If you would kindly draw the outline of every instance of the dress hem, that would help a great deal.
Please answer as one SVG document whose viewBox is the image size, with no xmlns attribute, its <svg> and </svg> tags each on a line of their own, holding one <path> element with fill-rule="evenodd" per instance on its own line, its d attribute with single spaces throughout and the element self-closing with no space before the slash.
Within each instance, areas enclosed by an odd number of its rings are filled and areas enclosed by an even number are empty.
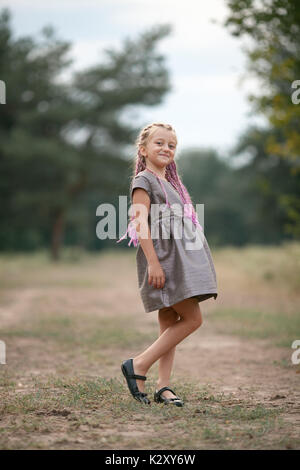
<svg viewBox="0 0 300 470">
<path fill-rule="evenodd" d="M 150 313 L 154 311 L 158 310 L 162 308 L 170 307 L 175 304 L 181 301 L 192 297 L 197 298 L 198 302 L 200 302 L 212 297 L 216 300 L 218 293 L 214 292 L 216 291 L 210 292 L 199 293 L 199 291 L 195 291 L 190 293 L 183 297 L 181 296 L 176 299 L 170 304 L 164 304 L 162 303 L 158 304 L 154 307 L 149 308 L 144 305 L 144 309 L 146 313 Z M 202 299 L 198 298 L 204 296 L 205 296 L 209 296 Z"/>
</svg>

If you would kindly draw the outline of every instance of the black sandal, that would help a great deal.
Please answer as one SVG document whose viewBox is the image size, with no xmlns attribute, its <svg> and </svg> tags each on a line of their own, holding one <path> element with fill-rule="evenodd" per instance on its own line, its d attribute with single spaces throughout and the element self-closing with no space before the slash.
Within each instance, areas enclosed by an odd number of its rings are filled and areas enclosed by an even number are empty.
<svg viewBox="0 0 300 470">
<path fill-rule="evenodd" d="M 164 403 L 165 405 L 169 404 L 173 404 L 179 407 L 182 407 L 184 404 L 183 400 L 182 400 L 178 397 L 177 396 L 173 398 L 166 398 L 161 395 L 163 392 L 167 390 L 171 392 L 175 395 L 176 395 L 173 390 L 166 386 L 164 387 L 157 391 L 157 389 L 154 394 L 154 401 L 157 403 Z"/>
<path fill-rule="evenodd" d="M 147 397 L 147 393 L 141 392 L 139 390 L 137 386 L 136 379 L 141 380 L 146 380 L 146 376 L 144 376 L 138 375 L 134 373 L 133 363 L 133 359 L 128 359 L 122 363 L 121 368 L 123 374 L 126 379 L 128 387 L 132 395 L 136 400 L 146 404 L 150 404 L 151 403 L 149 399 Z"/>
</svg>

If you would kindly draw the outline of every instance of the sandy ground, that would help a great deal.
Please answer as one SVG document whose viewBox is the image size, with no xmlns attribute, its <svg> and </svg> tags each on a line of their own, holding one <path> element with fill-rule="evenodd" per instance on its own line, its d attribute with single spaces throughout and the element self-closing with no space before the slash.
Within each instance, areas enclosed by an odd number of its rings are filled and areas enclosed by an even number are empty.
<svg viewBox="0 0 300 470">
<path fill-rule="evenodd" d="M 249 282 L 249 277 L 240 275 L 238 284 L 230 269 L 218 266 L 219 294 L 217 300 L 210 299 L 199 304 L 204 318 L 204 323 L 199 329 L 177 346 L 175 360 L 174 377 L 187 381 L 189 377 L 201 384 L 206 384 L 217 393 L 224 393 L 230 397 L 231 403 L 240 401 L 276 407 L 285 404 L 286 410 L 281 416 L 290 426 L 291 436 L 300 440 L 300 368 L 291 363 L 292 349 L 273 346 L 270 341 L 244 338 L 233 335 L 217 333 L 211 319 L 217 307 L 257 307 L 261 306 L 287 313 L 299 300 L 299 294 L 287 296 L 283 289 L 278 288 L 275 293 L 271 287 Z M 129 270 L 126 260 L 120 264 L 116 262 L 110 263 L 107 276 L 117 274 L 117 283 L 105 285 L 85 288 L 81 286 L 77 288 L 47 284 L 34 285 L 12 289 L 3 300 L 0 312 L 2 328 L 7 329 L 26 323 L 26 316 L 39 305 L 41 310 L 49 308 L 67 313 L 88 311 L 100 320 L 108 316 L 120 318 L 124 315 L 129 316 L 141 332 L 158 329 L 156 312 L 145 314 L 137 289 L 135 268 L 132 264 Z M 71 364 L 64 350 L 54 352 L 50 342 L 25 337 L 7 339 L 7 367 L 18 371 L 20 392 L 26 388 L 26 377 L 32 374 L 37 376 L 50 373 L 70 373 L 75 370 L 85 373 L 84 359 L 74 353 Z M 132 357 L 140 351 L 133 344 L 132 348 L 107 347 L 103 351 L 104 361 L 91 367 L 86 372 L 88 376 L 100 375 L 105 378 L 118 377 L 122 380 L 120 369 L 120 362 L 128 357 Z M 300 339 L 300 332 L 295 332 L 296 338 Z M 98 272 L 99 264 L 94 269 Z"/>
</svg>

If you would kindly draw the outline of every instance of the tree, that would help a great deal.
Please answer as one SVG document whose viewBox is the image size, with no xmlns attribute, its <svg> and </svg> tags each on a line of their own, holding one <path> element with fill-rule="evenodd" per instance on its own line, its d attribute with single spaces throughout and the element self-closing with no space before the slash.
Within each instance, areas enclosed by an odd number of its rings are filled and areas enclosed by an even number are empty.
<svg viewBox="0 0 300 470">
<path fill-rule="evenodd" d="M 241 246 L 249 242 L 257 241 L 264 231 L 259 230 L 259 220 L 255 219 L 254 214 L 257 214 L 256 207 L 256 194 L 251 179 L 251 173 L 247 170 L 234 169 L 226 159 L 220 157 L 213 149 L 196 149 L 183 152 L 177 164 L 183 176 L 184 184 L 188 187 L 195 204 L 204 204 L 204 230 L 212 244 L 223 246 L 228 244 Z"/>
<path fill-rule="evenodd" d="M 268 155 L 276 155 L 285 161 L 290 170 L 290 180 L 294 180 L 291 187 L 296 188 L 300 182 L 300 106 L 292 102 L 293 83 L 300 78 L 300 12 L 297 0 L 264 0 L 260 1 L 250 0 L 228 0 L 227 2 L 230 12 L 224 24 L 234 36 L 239 37 L 245 36 L 251 39 L 252 46 L 245 48 L 248 58 L 248 71 L 258 77 L 261 83 L 261 95 L 249 95 L 255 112 L 264 114 L 267 118 L 270 126 L 270 130 L 265 137 L 264 149 Z M 293 193 L 288 187 L 286 191 L 279 200 L 290 221 L 287 229 L 297 238 L 300 234 L 300 202 L 298 193 Z"/>
<path fill-rule="evenodd" d="M 285 211 L 284 200 L 286 194 L 291 193 L 299 198 L 300 196 L 300 188 L 295 178 L 291 173 L 291 164 L 289 160 L 282 158 L 277 154 L 266 149 L 265 143 L 271 138 L 280 139 L 279 133 L 277 129 L 263 129 L 253 126 L 242 135 L 233 150 L 233 155 L 244 154 L 248 154 L 248 162 L 235 172 L 238 180 L 245 180 L 247 190 L 246 192 L 247 196 L 252 202 L 248 228 L 252 234 L 251 240 L 266 243 L 279 243 L 282 239 L 289 238 L 292 233 L 290 223 L 290 215 Z"/>
<path fill-rule="evenodd" d="M 155 52 L 156 43 L 170 32 L 168 25 L 155 28 L 141 35 L 139 40 L 126 40 L 122 51 L 106 50 L 110 60 L 73 75 L 69 83 L 64 83 L 60 78 L 62 71 L 66 71 L 71 64 L 69 59 L 70 43 L 58 40 L 52 27 L 44 28 L 39 39 L 27 37 L 15 40 L 10 27 L 10 12 L 4 9 L 0 16 L 0 76 L 7 85 L 7 104 L 1 108 L 0 125 L 0 168 L 2 176 L 0 184 L 0 198 L 6 202 L 0 205 L 0 220 L 4 227 L 0 237 L 1 249 L 32 248 L 49 242 L 53 259 L 57 259 L 63 241 L 65 224 L 71 210 L 83 194 L 97 193 L 98 198 L 115 195 L 123 186 L 128 167 L 124 147 L 132 142 L 136 129 L 122 122 L 120 116 L 127 106 L 152 105 L 158 104 L 170 87 L 163 57 Z"/>
</svg>

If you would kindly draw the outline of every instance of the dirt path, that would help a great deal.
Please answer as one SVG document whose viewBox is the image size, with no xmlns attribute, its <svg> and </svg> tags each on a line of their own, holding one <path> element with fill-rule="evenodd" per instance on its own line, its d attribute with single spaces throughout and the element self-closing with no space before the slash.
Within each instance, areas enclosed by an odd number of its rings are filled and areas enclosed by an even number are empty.
<svg viewBox="0 0 300 470">
<path fill-rule="evenodd" d="M 20 289 L 13 293 L 13 298 L 8 303 L 6 307 L 1 306 L 0 310 L 1 328 L 5 328 L 11 325 L 18 324 L 23 315 L 25 315 L 28 310 L 29 312 L 33 299 L 36 298 L 40 293 L 40 289 L 27 288 L 25 289 Z"/>
<path fill-rule="evenodd" d="M 181 377 L 185 380 L 190 377 L 202 384 L 208 384 L 214 392 L 229 394 L 237 402 L 247 400 L 253 404 L 258 403 L 262 404 L 271 402 L 274 407 L 279 406 L 283 401 L 288 404 L 289 412 L 283 418 L 292 422 L 295 427 L 295 435 L 300 435 L 300 378 L 299 369 L 291 364 L 291 357 L 292 352 L 285 349 L 271 346 L 269 341 L 240 338 L 236 336 L 216 334 L 214 328 L 209 319 L 214 309 L 213 300 L 201 307 L 205 313 L 203 326 L 183 342 L 177 346 L 174 369 L 176 378 Z M 19 346 L 18 350 L 9 352 L 12 362 L 19 363 L 21 351 L 30 351 L 30 358 L 26 361 L 27 367 L 22 372 L 36 375 L 47 372 L 56 373 L 57 369 L 53 364 L 53 358 L 44 342 L 42 351 L 39 342 L 24 338 L 20 338 L 18 342 Z M 21 324 L 33 307 L 34 300 L 45 297 L 45 289 L 41 288 L 19 290 L 15 295 L 15 300 L 5 308 L 1 308 L 1 319 L 2 327 L 11 327 Z M 73 295 L 72 299 L 69 298 L 69 292 L 63 289 L 47 290 L 47 295 L 51 297 L 56 293 L 56 303 L 64 297 L 69 308 L 91 305 L 97 293 Z M 116 360 L 101 366 L 102 375 L 107 378 L 121 376 L 119 368 L 120 359 L 132 355 L 132 350 L 123 350 L 118 353 L 115 349 Z M 156 313 L 138 319 L 138 323 L 142 331 L 156 325 Z M 284 361 L 290 365 L 285 368 L 278 365 Z M 100 319 L 105 314 L 105 310 L 97 312 Z M 113 350 L 107 349 L 107 355 L 113 354 Z M 117 315 L 117 311 L 112 311 L 112 315 Z M 107 298 L 110 298 L 109 292 L 106 291 Z M 30 369 L 30 363 L 35 366 Z M 94 373 L 98 373 L 97 366 Z M 126 297 L 126 288 L 123 293 Z"/>
<path fill-rule="evenodd" d="M 291 364 L 291 355 L 293 351 L 273 346 L 270 341 L 244 338 L 233 335 L 217 333 L 211 319 L 215 310 L 220 304 L 211 299 L 201 304 L 204 320 L 202 327 L 177 346 L 175 360 L 174 379 L 187 382 L 190 378 L 202 385 L 207 385 L 215 394 L 224 394 L 229 405 L 248 402 L 251 406 L 258 405 L 277 408 L 284 404 L 285 412 L 280 416 L 290 427 L 290 436 L 300 441 L 300 380 L 299 367 Z M 108 318 L 112 321 L 121 321 L 123 316 L 135 325 L 141 333 L 152 331 L 154 336 L 157 328 L 157 313 L 145 314 L 135 288 L 136 275 L 134 268 L 128 273 L 125 282 L 123 275 L 126 264 L 120 265 L 118 276 L 123 279 L 122 284 L 108 284 L 102 288 L 99 296 L 99 287 L 69 287 L 53 285 L 33 286 L 12 290 L 0 310 L 2 329 L 7 331 L 25 325 L 28 317 L 34 312 L 41 316 L 51 308 L 51 312 L 59 312 L 66 318 L 78 315 L 84 316 L 86 311 L 100 322 Z M 18 377 L 20 393 L 25 392 L 27 381 L 32 374 L 38 377 L 51 373 L 60 376 L 68 376 L 75 371 L 88 376 L 123 379 L 120 372 L 120 361 L 139 352 L 138 347 L 129 347 L 107 346 L 102 352 L 102 364 L 90 362 L 87 370 L 84 356 L 72 350 L 72 356 L 62 348 L 53 349 L 53 342 L 38 338 L 24 336 L 8 338 L 8 354 L 7 369 L 13 371 Z M 223 302 L 229 304 L 233 294 L 227 285 Z M 245 296 L 242 291 L 240 296 L 235 296 L 235 304 L 245 305 Z M 264 296 L 270 295 L 268 290 L 258 295 L 258 302 L 264 302 Z M 111 272 L 115 273 L 114 266 L 110 266 Z M 152 374 L 155 376 L 155 365 Z"/>
</svg>

